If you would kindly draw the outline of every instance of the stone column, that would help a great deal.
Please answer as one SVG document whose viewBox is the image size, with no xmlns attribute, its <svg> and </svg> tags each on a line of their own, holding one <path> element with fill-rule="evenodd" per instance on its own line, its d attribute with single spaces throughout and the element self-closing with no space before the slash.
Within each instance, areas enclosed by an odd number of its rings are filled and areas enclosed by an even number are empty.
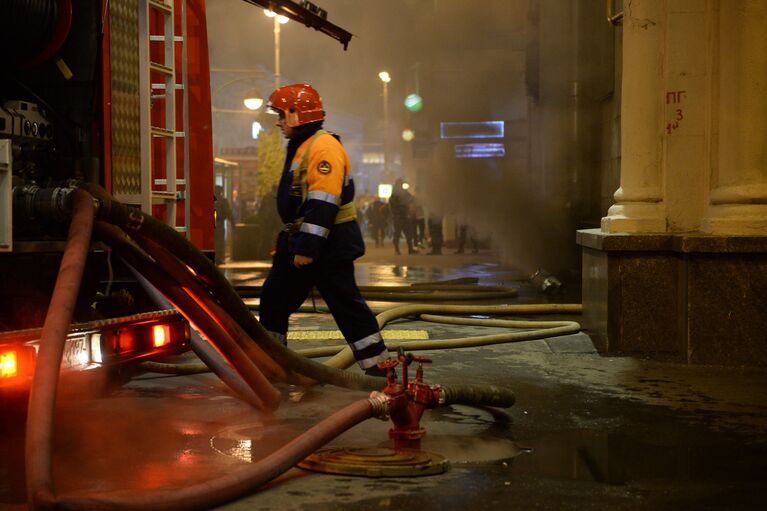
<svg viewBox="0 0 767 511">
<path fill-rule="evenodd" d="M 720 3 L 719 61 L 718 144 L 718 157 L 713 158 L 710 199 L 710 204 L 701 225 L 701 231 L 711 234 L 767 235 L 767 4 L 764 0 L 730 0 Z"/>
<path fill-rule="evenodd" d="M 602 222 L 602 230 L 578 230 L 578 242 L 583 248 L 583 326 L 600 350 L 609 353 L 643 353 L 692 363 L 767 366 L 766 322 L 767 252 L 767 0 L 634 0 L 624 3 L 624 71 L 622 107 L 622 184 L 615 196 L 616 202 Z"/>
<path fill-rule="evenodd" d="M 715 68 L 714 56 L 716 47 L 716 13 L 715 4 L 720 0 L 696 0 L 692 1 L 666 0 L 666 29 L 664 45 L 664 88 L 655 92 L 662 97 L 664 107 L 663 128 L 664 153 L 662 158 L 666 231 L 674 233 L 698 231 L 707 206 L 709 185 L 712 120 L 712 74 Z"/>
<path fill-rule="evenodd" d="M 613 194 L 616 202 L 608 211 L 608 216 L 603 218 L 601 224 L 602 232 L 665 232 L 666 226 L 662 189 L 663 112 L 664 106 L 661 93 L 664 89 L 663 67 L 665 20 L 665 2 L 661 0 L 635 0 L 624 3 L 623 80 L 622 92 L 624 99 L 621 110 L 622 122 L 621 147 L 622 159 L 620 188 Z"/>
</svg>

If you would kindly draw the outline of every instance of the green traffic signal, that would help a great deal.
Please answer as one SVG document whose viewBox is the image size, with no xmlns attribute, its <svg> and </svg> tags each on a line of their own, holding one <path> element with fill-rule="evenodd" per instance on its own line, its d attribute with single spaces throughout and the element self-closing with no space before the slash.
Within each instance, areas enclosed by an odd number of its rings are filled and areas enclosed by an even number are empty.
<svg viewBox="0 0 767 511">
<path fill-rule="evenodd" d="M 405 98 L 404 103 L 405 107 L 411 112 L 419 112 L 423 107 L 423 99 L 417 94 L 412 93 Z"/>
</svg>

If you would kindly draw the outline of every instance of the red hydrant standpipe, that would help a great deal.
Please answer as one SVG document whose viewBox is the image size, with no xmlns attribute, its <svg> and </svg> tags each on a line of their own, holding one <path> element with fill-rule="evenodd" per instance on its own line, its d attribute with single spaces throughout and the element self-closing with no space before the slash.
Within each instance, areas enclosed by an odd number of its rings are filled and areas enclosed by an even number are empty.
<svg viewBox="0 0 767 511">
<path fill-rule="evenodd" d="M 399 349 L 397 359 L 393 359 L 377 364 L 382 368 L 387 368 L 387 387 L 382 391 L 391 397 L 390 416 L 394 426 L 389 432 L 389 437 L 393 442 L 394 449 L 420 449 L 421 440 L 427 432 L 420 425 L 420 420 L 426 408 L 435 408 L 444 402 L 442 388 L 438 385 L 428 385 L 423 382 L 423 364 L 432 362 L 428 358 L 414 356 L 410 354 L 405 355 L 403 351 Z M 419 363 L 414 381 L 408 383 L 408 366 L 414 361 Z M 401 365 L 402 373 L 402 385 L 398 384 L 395 380 L 392 370 L 396 365 Z"/>
</svg>

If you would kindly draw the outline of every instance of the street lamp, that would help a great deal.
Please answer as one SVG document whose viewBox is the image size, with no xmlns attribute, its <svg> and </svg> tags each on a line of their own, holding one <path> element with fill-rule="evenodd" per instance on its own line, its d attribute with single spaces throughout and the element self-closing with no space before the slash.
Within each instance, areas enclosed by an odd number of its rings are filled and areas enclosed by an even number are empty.
<svg viewBox="0 0 767 511">
<path fill-rule="evenodd" d="M 230 72 L 245 73 L 253 76 L 246 76 L 238 77 L 220 84 L 212 90 L 211 95 L 213 102 L 215 102 L 219 92 L 228 87 L 236 84 L 240 84 L 244 82 L 249 82 L 251 86 L 242 97 L 243 104 L 247 110 L 238 110 L 230 108 L 220 108 L 213 104 L 212 108 L 212 112 L 238 113 L 247 114 L 252 113 L 257 110 L 262 106 L 264 101 L 260 96 L 258 88 L 253 88 L 252 85 L 258 83 L 258 79 L 262 77 L 262 73 L 256 70 L 234 69 L 229 70 L 223 69 L 212 70 L 210 71 Z M 237 88 L 242 91 L 242 86 Z"/>
<path fill-rule="evenodd" d="M 259 92 L 255 89 L 250 89 L 246 94 L 243 100 L 244 106 L 249 110 L 254 111 L 259 109 L 263 105 L 264 101 L 260 96 Z"/>
<path fill-rule="evenodd" d="M 275 12 L 268 9 L 264 9 L 264 12 L 267 17 L 274 19 L 274 33 L 275 55 L 275 71 L 274 76 L 275 84 L 274 89 L 277 90 L 280 86 L 280 25 L 285 24 L 290 20 L 285 16 L 276 14 Z"/>
<path fill-rule="evenodd" d="M 378 75 L 383 84 L 383 99 L 384 121 L 383 154 L 383 168 L 385 173 L 387 169 L 388 136 L 388 84 L 391 80 L 390 74 L 386 71 L 381 71 Z"/>
</svg>

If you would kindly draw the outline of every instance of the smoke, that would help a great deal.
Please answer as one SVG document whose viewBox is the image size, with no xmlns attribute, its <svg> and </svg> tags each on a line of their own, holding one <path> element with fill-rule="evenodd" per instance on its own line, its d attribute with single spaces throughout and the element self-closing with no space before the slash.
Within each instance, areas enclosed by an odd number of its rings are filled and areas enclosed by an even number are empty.
<svg viewBox="0 0 767 511">
<path fill-rule="evenodd" d="M 424 186 L 424 202 L 426 207 L 442 215 L 446 219 L 454 218 L 457 224 L 468 224 L 474 236 L 498 250 L 503 260 L 526 273 L 532 273 L 538 268 L 546 268 L 551 271 L 574 268 L 577 263 L 574 240 L 575 226 L 567 206 L 556 196 L 547 194 L 547 190 L 526 168 L 507 166 L 502 162 L 456 160 L 450 152 L 451 147 L 447 146 L 438 157 L 431 180 Z"/>
<path fill-rule="evenodd" d="M 541 267 L 554 271 L 579 268 L 575 228 L 599 225 L 599 197 L 592 197 L 595 179 L 589 177 L 589 167 L 598 169 L 600 163 L 584 159 L 588 151 L 599 153 L 600 132 L 585 129 L 582 98 L 573 94 L 573 83 L 585 82 L 577 65 L 594 57 L 583 49 L 583 19 L 601 20 L 597 4 L 564 5 L 558 0 L 487 0 L 481 6 L 457 0 L 324 0 L 318 4 L 328 12 L 328 20 L 355 34 L 346 53 L 334 39 L 292 21 L 280 28 L 282 83 L 309 82 L 320 92 L 329 118 L 326 127 L 341 134 L 362 192 L 375 193 L 377 183 L 405 177 L 426 208 L 443 213 L 447 221 L 470 224 L 479 237 L 489 239 L 507 261 L 528 272 Z M 211 0 L 207 2 L 212 66 L 238 68 L 259 66 L 268 72 L 261 82 L 265 97 L 273 86 L 274 42 L 272 23 L 259 9 L 239 0 Z M 504 121 L 505 131 L 503 139 L 449 140 L 440 139 L 440 122 Z M 503 143 L 504 156 L 472 159 L 455 157 L 455 143 L 488 142 Z M 387 169 L 363 162 L 362 154 L 382 150 L 384 139 L 388 140 Z M 415 91 L 423 98 L 423 109 L 415 114 L 404 108 L 403 99 Z M 383 70 L 391 74 L 386 103 L 378 73 Z M 413 142 L 404 142 L 399 135 L 406 127 L 416 132 Z M 601 54 L 602 61 L 609 61 L 611 55 Z"/>
</svg>

